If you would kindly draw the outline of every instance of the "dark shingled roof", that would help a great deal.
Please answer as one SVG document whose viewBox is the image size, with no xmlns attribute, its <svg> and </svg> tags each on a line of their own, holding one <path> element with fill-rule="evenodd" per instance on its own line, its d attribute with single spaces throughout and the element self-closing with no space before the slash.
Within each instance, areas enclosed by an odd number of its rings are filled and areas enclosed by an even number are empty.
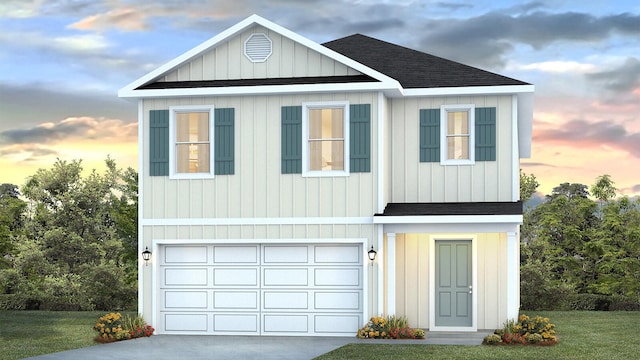
<svg viewBox="0 0 640 360">
<path fill-rule="evenodd" d="M 454 215 L 523 215 L 523 206 L 521 201 L 517 202 L 487 202 L 441 203 L 388 203 L 382 214 L 377 214 L 374 216 L 421 216 Z"/>
<path fill-rule="evenodd" d="M 322 44 L 322 45 L 396 80 L 405 88 L 428 88 L 451 87 L 484 86 L 519 85 L 530 85 L 524 82 L 486 71 L 456 62 L 404 47 L 359 34 L 349 36 Z"/>
</svg>

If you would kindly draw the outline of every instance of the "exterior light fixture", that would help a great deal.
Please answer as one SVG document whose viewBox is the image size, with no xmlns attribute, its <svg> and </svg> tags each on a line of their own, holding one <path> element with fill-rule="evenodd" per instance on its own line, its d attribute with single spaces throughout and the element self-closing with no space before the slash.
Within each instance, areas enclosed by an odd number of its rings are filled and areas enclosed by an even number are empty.
<svg viewBox="0 0 640 360">
<path fill-rule="evenodd" d="M 150 259 L 152 253 L 149 250 L 147 246 L 144 251 L 142 253 L 142 257 L 145 262 L 145 265 L 149 263 L 148 262 Z"/>
<path fill-rule="evenodd" d="M 368 256 L 371 261 L 374 261 L 377 254 L 377 253 L 374 249 L 372 245 L 371 248 L 368 252 Z"/>
</svg>

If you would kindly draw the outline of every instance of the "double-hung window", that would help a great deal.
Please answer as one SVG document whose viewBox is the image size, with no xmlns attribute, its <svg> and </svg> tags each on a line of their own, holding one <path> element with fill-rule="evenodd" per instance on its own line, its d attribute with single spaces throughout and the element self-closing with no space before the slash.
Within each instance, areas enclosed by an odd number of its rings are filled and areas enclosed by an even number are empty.
<svg viewBox="0 0 640 360">
<path fill-rule="evenodd" d="M 169 154 L 171 178 L 213 178 L 213 149 L 214 129 L 213 125 L 214 111 L 212 106 L 177 106 L 170 107 L 169 126 L 170 150 Z"/>
<path fill-rule="evenodd" d="M 451 165 L 470 164 L 474 164 L 474 143 L 475 139 L 474 134 L 474 117 L 475 109 L 474 105 L 445 105 L 441 107 L 441 144 L 443 145 L 441 149 L 441 163 Z"/>
<path fill-rule="evenodd" d="M 302 103 L 302 132 L 303 140 L 302 167 L 304 176 L 346 176 L 349 172 L 349 102 L 323 102 L 321 103 Z"/>
</svg>

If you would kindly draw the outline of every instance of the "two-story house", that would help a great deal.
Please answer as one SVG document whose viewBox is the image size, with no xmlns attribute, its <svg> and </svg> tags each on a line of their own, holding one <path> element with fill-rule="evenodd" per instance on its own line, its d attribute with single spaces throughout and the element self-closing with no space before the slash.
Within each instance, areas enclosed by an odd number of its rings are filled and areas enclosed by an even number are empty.
<svg viewBox="0 0 640 360">
<path fill-rule="evenodd" d="M 519 305 L 519 227 L 523 219 L 519 194 L 519 159 L 530 154 L 533 85 L 362 35 L 353 35 L 320 45 L 255 14 L 121 89 L 118 96 L 138 100 L 139 146 L 139 249 L 151 251 L 150 260 L 139 260 L 139 311 L 163 334 L 352 335 L 373 315 L 407 315 L 410 325 L 436 331 L 473 331 L 500 327 L 505 320 L 517 317 Z"/>
</svg>

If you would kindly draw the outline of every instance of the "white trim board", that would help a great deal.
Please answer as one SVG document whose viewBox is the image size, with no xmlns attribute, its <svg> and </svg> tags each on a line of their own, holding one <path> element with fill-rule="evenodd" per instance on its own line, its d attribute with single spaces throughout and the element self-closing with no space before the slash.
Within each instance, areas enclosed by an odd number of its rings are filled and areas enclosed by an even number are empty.
<svg viewBox="0 0 640 360">
<path fill-rule="evenodd" d="M 373 217 L 299 217 L 277 218 L 272 218 L 174 218 L 170 219 L 164 218 L 157 218 L 153 219 L 147 218 L 140 218 L 139 222 L 144 226 L 189 226 L 224 225 L 334 225 L 344 225 L 373 224 Z"/>
</svg>

